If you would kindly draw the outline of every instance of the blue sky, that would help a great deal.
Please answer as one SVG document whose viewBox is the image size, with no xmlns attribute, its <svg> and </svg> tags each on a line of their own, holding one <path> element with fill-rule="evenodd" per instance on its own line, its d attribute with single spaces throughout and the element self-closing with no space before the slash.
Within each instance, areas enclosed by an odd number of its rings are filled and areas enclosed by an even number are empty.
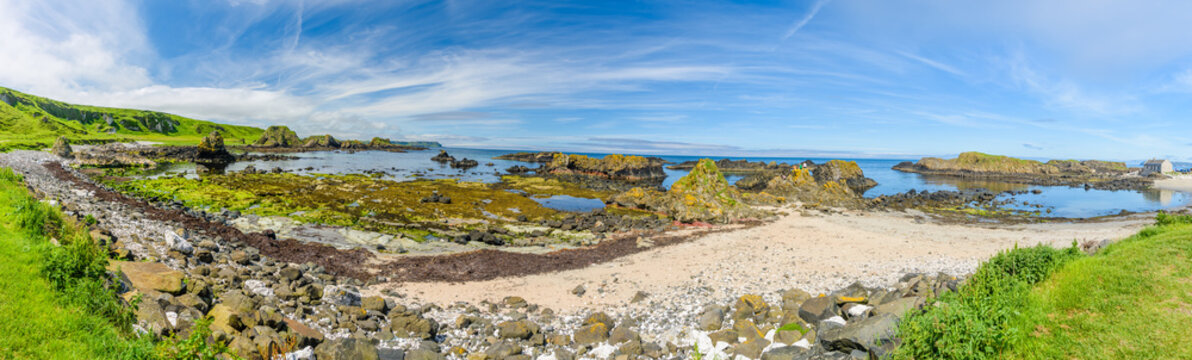
<svg viewBox="0 0 1192 360">
<path fill-rule="evenodd" d="M 152 109 L 223 122 L 261 126 L 284 123 L 304 135 L 330 133 L 341 137 L 434 140 L 455 146 L 665 154 L 872 157 L 947 155 L 972 150 L 1036 158 L 1192 159 L 1192 117 L 1192 2 L 1079 0 L 970 2 L 857 0 L 726 2 L 696 1 L 276 1 L 261 0 L 109 1 L 0 1 L 0 85 L 78 103 Z"/>
</svg>

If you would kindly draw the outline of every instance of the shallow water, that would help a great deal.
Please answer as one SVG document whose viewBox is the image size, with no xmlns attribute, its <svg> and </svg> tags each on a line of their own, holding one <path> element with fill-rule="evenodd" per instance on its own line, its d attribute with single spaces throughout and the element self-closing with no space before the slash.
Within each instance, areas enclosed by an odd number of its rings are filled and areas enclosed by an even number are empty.
<svg viewBox="0 0 1192 360">
<path fill-rule="evenodd" d="M 537 202 L 541 205 L 545 207 L 561 211 L 581 212 L 585 212 L 606 207 L 604 201 L 597 199 L 574 197 L 566 195 L 557 195 L 544 198 L 531 197 L 531 199 Z"/>
<path fill-rule="evenodd" d="M 1022 210 L 1041 210 L 1045 216 L 1068 217 L 1091 217 L 1116 214 L 1122 211 L 1143 212 L 1186 206 L 1192 203 L 1192 194 L 1167 191 L 1113 191 L 1051 186 L 1036 186 L 997 182 L 977 182 L 958 179 L 899 172 L 890 168 L 906 159 L 854 159 L 867 176 L 877 181 L 879 185 L 865 193 L 866 197 L 897 194 L 913 189 L 919 191 L 959 190 L 981 188 L 998 192 L 1009 190 L 1040 190 L 1041 194 L 1016 195 L 1014 208 Z M 466 181 L 499 182 L 499 173 L 516 164 L 534 168 L 538 164 L 492 159 L 492 157 L 517 151 L 447 148 L 448 153 L 458 159 L 467 158 L 476 160 L 482 165 L 468 170 L 460 170 L 429 160 L 439 149 L 401 153 L 366 151 L 350 154 L 346 152 L 315 152 L 288 154 L 298 158 L 293 160 L 240 162 L 230 165 L 228 171 L 239 171 L 250 165 L 260 170 L 267 170 L 277 167 L 296 173 L 354 173 L 384 171 L 384 178 L 396 180 L 455 178 Z M 589 205 L 575 205 L 575 209 L 586 208 L 590 210 L 597 199 L 552 199 L 551 206 L 567 207 L 585 202 Z M 793 164 L 800 162 L 805 158 L 744 158 L 753 161 L 775 162 Z M 667 169 L 663 186 L 667 187 L 688 172 Z M 165 169 L 163 173 L 194 172 L 194 165 L 182 164 Z M 687 156 L 659 156 L 664 159 L 677 163 L 700 158 Z M 1041 209 L 1021 205 L 1022 201 L 1045 206 Z M 726 180 L 734 182 L 743 176 L 729 175 Z M 811 158 L 815 163 L 822 163 L 830 159 Z M 603 156 L 603 154 L 586 154 L 592 156 Z"/>
</svg>

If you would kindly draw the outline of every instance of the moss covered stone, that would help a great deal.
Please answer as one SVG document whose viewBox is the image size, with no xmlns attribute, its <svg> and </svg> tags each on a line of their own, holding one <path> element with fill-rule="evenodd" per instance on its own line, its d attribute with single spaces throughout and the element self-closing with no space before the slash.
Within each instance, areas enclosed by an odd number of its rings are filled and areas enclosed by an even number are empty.
<svg viewBox="0 0 1192 360">
<path fill-rule="evenodd" d="M 259 147 L 294 147 L 299 146 L 301 142 L 296 133 L 285 126 L 271 126 L 251 145 Z"/>
<path fill-rule="evenodd" d="M 728 183 L 711 159 L 702 159 L 687 175 L 675 182 L 667 192 L 661 192 L 639 188 L 635 188 L 617 195 L 612 200 L 619 205 L 662 212 L 677 220 L 685 222 L 707 221 L 716 222 L 726 222 L 763 215 L 761 211 L 753 208 L 745 203 L 739 191 Z"/>
<path fill-rule="evenodd" d="M 59 136 L 55 141 L 51 149 L 51 153 L 63 158 L 73 158 L 73 151 L 69 143 L 69 140 L 64 136 Z"/>
<path fill-rule="evenodd" d="M 222 163 L 229 163 L 236 159 L 227 150 L 224 144 L 224 140 L 221 134 L 217 131 L 213 131 L 201 139 L 197 147 L 195 158 L 195 162 Z"/>
</svg>

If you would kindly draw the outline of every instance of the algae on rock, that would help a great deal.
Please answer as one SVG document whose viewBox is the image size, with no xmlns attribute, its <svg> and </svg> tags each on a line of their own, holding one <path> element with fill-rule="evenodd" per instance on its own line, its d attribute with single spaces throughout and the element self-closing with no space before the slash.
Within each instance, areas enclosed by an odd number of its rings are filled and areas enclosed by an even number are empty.
<svg viewBox="0 0 1192 360">
<path fill-rule="evenodd" d="M 296 133 L 285 126 L 271 126 L 265 130 L 260 138 L 255 141 L 252 145 L 258 147 L 281 147 L 286 148 L 299 146 L 301 141 L 298 137 Z"/>
<path fill-rule="evenodd" d="M 712 222 L 728 222 L 761 216 L 765 213 L 746 204 L 739 190 L 729 184 L 711 159 L 702 159 L 687 175 L 675 182 L 667 192 L 659 192 L 638 187 L 614 196 L 612 202 L 622 206 L 647 209 L 664 213 L 678 221 L 685 222 L 707 221 Z"/>
<path fill-rule="evenodd" d="M 51 153 L 63 158 L 73 158 L 73 151 L 69 143 L 69 140 L 64 136 L 59 136 L 55 141 L 51 149 Z"/>
</svg>

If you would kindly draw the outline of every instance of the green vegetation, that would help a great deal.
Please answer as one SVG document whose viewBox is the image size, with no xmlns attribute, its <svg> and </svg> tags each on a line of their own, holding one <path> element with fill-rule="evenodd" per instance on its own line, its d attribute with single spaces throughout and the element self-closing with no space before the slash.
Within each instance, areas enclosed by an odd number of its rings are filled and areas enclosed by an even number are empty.
<svg viewBox="0 0 1192 360">
<path fill-rule="evenodd" d="M 133 330 L 135 299 L 132 304 L 126 304 L 111 286 L 118 280 L 105 270 L 108 262 L 106 249 L 94 241 L 83 226 L 71 220 L 52 207 L 35 199 L 27 192 L 21 176 L 6 168 L 0 169 L 0 247 L 0 308 L 0 358 L 37 359 L 133 359 L 208 360 L 226 352 L 226 346 L 207 344 L 210 320 L 199 320 L 189 338 L 158 341 L 150 337 L 138 337 Z"/>
<path fill-rule="evenodd" d="M 1036 175 L 1067 175 L 1100 176 L 1120 174 L 1129 171 L 1125 163 L 1094 160 L 1079 161 L 1075 160 L 1051 160 L 1045 163 L 1033 160 L 1020 159 L 1001 155 L 993 155 L 977 152 L 964 152 L 954 159 L 943 159 L 930 157 L 924 158 L 917 162 L 916 166 L 929 171 L 960 172 L 1019 175 L 1023 174 Z"/>
<path fill-rule="evenodd" d="M 104 282 L 110 280 L 104 268 L 106 261 L 99 248 L 78 225 L 66 220 L 55 210 L 31 197 L 23 186 L 21 177 L 8 169 L 0 169 L 0 215 L 7 219 L 0 224 L 0 274 L 0 316 L 0 352 L 15 358 L 62 359 L 95 358 L 139 359 L 152 357 L 152 342 L 131 337 L 132 313 L 121 304 L 121 300 Z M 51 245 L 51 238 L 62 245 Z"/>
<path fill-rule="evenodd" d="M 0 87 L 0 151 L 19 149 L 37 149 L 49 147 L 58 136 L 65 136 L 75 143 L 86 143 L 140 140 L 176 144 L 192 145 L 212 131 L 219 131 L 230 144 L 241 144 L 257 139 L 263 131 L 252 127 L 225 125 L 159 112 L 69 104 Z"/>
<path fill-rule="evenodd" d="M 550 195 L 563 194 L 581 197 L 599 197 L 606 194 L 580 188 L 554 180 L 544 181 L 516 178 L 512 184 L 489 184 L 452 180 L 419 180 L 402 182 L 378 179 L 365 175 L 331 175 L 311 176 L 292 174 L 229 174 L 207 176 L 201 179 L 169 178 L 131 180 L 113 184 L 126 192 L 140 197 L 180 201 L 193 208 L 227 209 L 265 216 L 289 216 L 298 221 L 344 226 L 393 234 L 409 233 L 410 229 L 441 230 L 459 230 L 443 223 L 443 219 L 465 219 L 467 224 L 481 219 L 490 222 L 515 222 L 518 217 L 525 216 L 529 222 L 555 218 L 560 214 L 508 189 L 521 190 L 530 195 Z M 435 194 L 451 199 L 450 203 L 423 200 Z M 426 231 L 418 230 L 417 234 L 426 235 Z"/>
<path fill-rule="evenodd" d="M 1130 359 L 1192 358 L 1192 327 L 1186 326 L 1192 319 L 1192 261 L 1192 217 L 1160 214 L 1156 225 L 1118 243 L 1110 245 L 1093 256 L 1084 256 L 1075 247 L 1059 250 L 1044 246 L 1016 249 L 999 254 L 982 265 L 958 292 L 946 293 L 931 301 L 925 312 L 912 314 L 900 324 L 901 345 L 897 351 L 895 359 Z"/>
</svg>

